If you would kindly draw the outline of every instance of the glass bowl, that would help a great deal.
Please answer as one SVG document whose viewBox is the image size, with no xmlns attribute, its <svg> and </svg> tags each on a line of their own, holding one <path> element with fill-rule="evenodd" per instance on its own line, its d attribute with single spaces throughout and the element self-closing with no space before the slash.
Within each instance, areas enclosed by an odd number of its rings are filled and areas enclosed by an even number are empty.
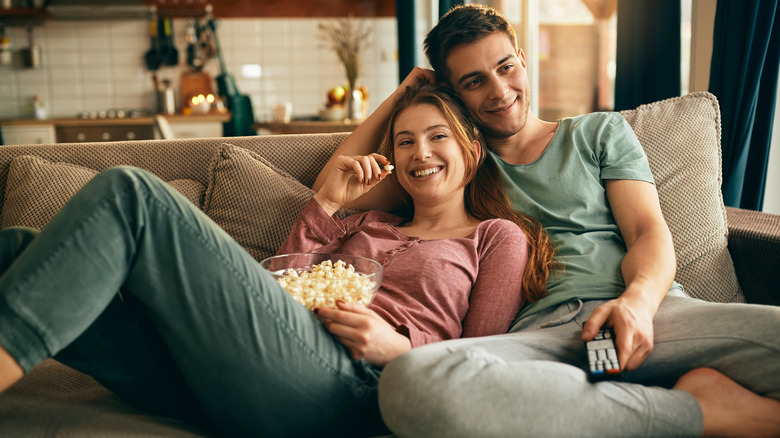
<svg viewBox="0 0 780 438">
<path fill-rule="evenodd" d="M 353 302 L 368 306 L 382 282 L 382 266 L 374 260 L 358 256 L 343 254 L 305 253 L 296 253 L 265 258 L 260 263 L 294 299 L 310 310 L 320 307 L 329 308 L 337 308 L 336 301 Z"/>
</svg>

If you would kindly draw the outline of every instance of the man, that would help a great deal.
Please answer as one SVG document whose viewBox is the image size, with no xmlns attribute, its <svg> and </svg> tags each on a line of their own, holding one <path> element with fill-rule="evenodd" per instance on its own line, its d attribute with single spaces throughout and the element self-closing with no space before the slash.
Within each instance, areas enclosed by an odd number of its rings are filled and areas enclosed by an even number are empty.
<svg viewBox="0 0 780 438">
<path fill-rule="evenodd" d="M 686 297 L 674 280 L 675 264 L 671 236 L 664 222 L 647 160 L 629 124 L 617 114 L 591 114 L 554 123 L 542 121 L 531 112 L 524 51 L 517 49 L 514 31 L 497 10 L 472 4 L 452 9 L 428 35 L 424 44 L 437 80 L 452 85 L 482 130 L 491 154 L 506 177 L 505 187 L 516 208 L 538 218 L 556 243 L 566 266 L 564 274 L 549 283 L 549 295 L 523 308 L 509 334 L 486 338 L 455 340 L 415 349 L 386 366 L 380 381 L 380 406 L 387 425 L 399 436 L 560 436 L 717 435 L 780 436 L 780 309 L 769 306 L 706 303 Z M 601 326 L 613 327 L 624 379 L 619 382 L 591 384 L 582 368 L 585 354 L 582 341 L 592 339 Z M 385 102 L 340 147 L 336 154 L 366 154 L 376 146 L 386 114 Z M 385 183 L 382 189 L 385 209 L 398 204 L 393 186 Z M 399 88 L 422 78 L 433 79 L 433 72 L 417 68 Z M 375 197 L 356 207 L 377 206 Z"/>
</svg>

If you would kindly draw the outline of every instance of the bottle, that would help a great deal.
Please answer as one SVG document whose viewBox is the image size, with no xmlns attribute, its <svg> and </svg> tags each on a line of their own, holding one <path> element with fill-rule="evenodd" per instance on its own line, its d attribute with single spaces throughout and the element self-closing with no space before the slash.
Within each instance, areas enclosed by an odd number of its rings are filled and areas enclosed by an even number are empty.
<svg viewBox="0 0 780 438">
<path fill-rule="evenodd" d="M 33 99 L 34 115 L 36 119 L 46 119 L 46 112 L 41 98 L 39 95 L 35 95 Z"/>
</svg>

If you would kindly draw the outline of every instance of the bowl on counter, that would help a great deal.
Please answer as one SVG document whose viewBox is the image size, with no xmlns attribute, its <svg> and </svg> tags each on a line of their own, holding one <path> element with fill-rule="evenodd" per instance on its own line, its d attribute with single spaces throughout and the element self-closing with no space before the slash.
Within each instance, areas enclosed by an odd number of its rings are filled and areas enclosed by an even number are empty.
<svg viewBox="0 0 780 438">
<path fill-rule="evenodd" d="M 340 121 L 344 119 L 345 113 L 343 106 L 334 106 L 330 107 L 325 107 L 320 109 L 318 115 L 319 119 L 323 121 Z"/>
<path fill-rule="evenodd" d="M 260 263 L 293 298 L 310 310 L 320 307 L 335 308 L 338 300 L 362 304 L 368 306 L 382 282 L 383 267 L 374 260 L 358 256 L 343 254 L 309 253 L 295 253 L 266 258 Z"/>
</svg>

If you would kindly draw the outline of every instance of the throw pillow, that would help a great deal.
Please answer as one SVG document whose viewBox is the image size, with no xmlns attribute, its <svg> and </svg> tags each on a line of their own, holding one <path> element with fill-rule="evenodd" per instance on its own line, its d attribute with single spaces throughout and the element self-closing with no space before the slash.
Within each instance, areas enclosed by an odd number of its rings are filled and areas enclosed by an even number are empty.
<svg viewBox="0 0 780 438">
<path fill-rule="evenodd" d="M 700 92 L 643 105 L 635 109 L 621 112 L 634 129 L 647 155 L 656 184 L 664 217 L 672 233 L 677 261 L 677 280 L 690 296 L 710 301 L 729 302 L 745 302 L 744 294 L 739 286 L 732 260 L 727 247 L 728 230 L 721 188 L 721 139 L 720 110 L 716 97 L 709 93 Z"/>
<path fill-rule="evenodd" d="M 74 164 L 62 162 L 53 162 L 37 156 L 22 155 L 15 158 L 10 163 L 6 186 L 5 198 L 0 219 L 0 228 L 15 226 L 24 226 L 38 229 L 42 229 L 77 191 L 96 175 L 98 171 Z M 180 179 L 168 182 L 193 203 L 200 206 L 206 188 L 196 180 Z"/>
<path fill-rule="evenodd" d="M 315 192 L 304 185 L 286 172 L 278 168 L 256 153 L 226 143 L 216 154 L 211 165 L 203 208 L 205 213 L 247 250 L 255 259 L 260 260 L 275 255 L 278 249 L 286 238 L 300 212 Z"/>
</svg>

